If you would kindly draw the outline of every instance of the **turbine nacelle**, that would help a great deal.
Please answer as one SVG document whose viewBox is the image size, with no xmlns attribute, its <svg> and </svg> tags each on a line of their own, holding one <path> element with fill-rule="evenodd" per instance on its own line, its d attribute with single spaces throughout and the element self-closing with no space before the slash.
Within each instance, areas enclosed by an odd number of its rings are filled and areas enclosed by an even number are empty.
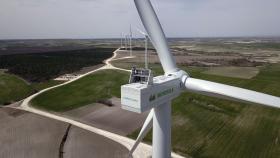
<svg viewBox="0 0 280 158">
<path fill-rule="evenodd" d="M 153 78 L 152 84 L 145 82 L 140 81 L 145 81 L 145 78 L 149 78 L 151 75 L 140 74 L 140 76 L 137 75 L 136 77 L 139 77 L 139 82 L 127 84 L 121 86 L 121 100 L 122 108 L 133 112 L 142 113 L 155 107 L 162 105 L 162 104 L 171 100 L 179 96 L 181 91 L 185 89 L 185 86 L 183 81 L 187 79 L 187 74 L 183 71 L 179 71 L 177 72 L 171 73 L 167 75 L 158 76 Z M 134 78 L 136 76 L 131 75 L 131 78 Z M 140 77 L 144 78 L 142 80 Z"/>
</svg>

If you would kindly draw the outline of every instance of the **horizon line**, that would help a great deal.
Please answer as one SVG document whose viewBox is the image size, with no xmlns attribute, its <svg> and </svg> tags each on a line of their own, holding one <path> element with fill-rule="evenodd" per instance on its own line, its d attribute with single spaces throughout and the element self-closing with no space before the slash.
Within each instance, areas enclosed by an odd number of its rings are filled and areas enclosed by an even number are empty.
<svg viewBox="0 0 280 158">
<path fill-rule="evenodd" d="M 224 39 L 237 38 L 280 38 L 280 35 L 276 35 L 278 36 L 204 36 L 182 37 L 175 37 L 169 36 L 171 37 L 165 37 L 168 39 L 207 39 L 216 38 L 216 39 L 220 38 Z M 106 37 L 102 38 L 21 38 L 1 39 L 0 37 L 0 41 L 17 40 L 98 40 L 115 39 L 120 39 L 123 37 Z M 137 37 L 139 36 L 133 38 L 142 39 L 144 38 L 142 37 Z"/>
</svg>

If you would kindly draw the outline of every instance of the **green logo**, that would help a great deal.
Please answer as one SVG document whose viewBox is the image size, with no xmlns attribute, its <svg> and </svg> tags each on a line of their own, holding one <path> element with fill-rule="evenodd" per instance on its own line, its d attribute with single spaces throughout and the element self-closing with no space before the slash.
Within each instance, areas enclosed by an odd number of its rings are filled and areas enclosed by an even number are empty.
<svg viewBox="0 0 280 158">
<path fill-rule="evenodd" d="M 169 94 L 173 92 L 174 91 L 173 88 L 169 88 L 171 89 L 168 89 L 157 94 L 157 96 L 158 98 Z"/>
<path fill-rule="evenodd" d="M 173 93 L 174 89 L 172 88 L 170 88 L 168 89 L 158 93 L 157 95 L 153 94 L 149 97 L 149 100 L 150 102 L 156 100 L 154 99 L 159 98 L 167 95 Z"/>
</svg>

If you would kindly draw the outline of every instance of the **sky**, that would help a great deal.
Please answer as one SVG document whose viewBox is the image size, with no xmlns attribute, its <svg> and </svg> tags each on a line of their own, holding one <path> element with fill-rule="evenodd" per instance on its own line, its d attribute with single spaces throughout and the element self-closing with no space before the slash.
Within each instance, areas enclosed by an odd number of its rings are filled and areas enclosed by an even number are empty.
<svg viewBox="0 0 280 158">
<path fill-rule="evenodd" d="M 117 38 L 124 34 L 129 32 L 129 26 L 132 25 L 133 32 L 134 36 L 141 37 L 135 28 L 143 29 L 140 19 L 135 8 L 133 0 L 0 0 L 0 39 L 44 39 L 67 38 Z M 280 36 L 280 0 L 151 0 L 158 15 L 165 32 L 168 37 L 225 37 L 248 36 Z"/>
</svg>

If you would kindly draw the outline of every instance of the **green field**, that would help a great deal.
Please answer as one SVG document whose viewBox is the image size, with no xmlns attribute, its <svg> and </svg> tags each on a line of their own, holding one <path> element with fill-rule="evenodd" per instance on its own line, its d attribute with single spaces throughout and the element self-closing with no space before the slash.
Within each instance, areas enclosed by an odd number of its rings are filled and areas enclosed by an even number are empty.
<svg viewBox="0 0 280 158">
<path fill-rule="evenodd" d="M 1 72 L 0 73 L 0 105 L 12 103 L 11 102 L 17 101 L 31 94 L 32 92 L 32 88 L 24 81 L 13 75 L 8 74 Z"/>
<path fill-rule="evenodd" d="M 55 81 L 51 81 L 39 83 L 30 84 L 25 81 L 22 79 L 14 75 L 5 73 L 4 72 L 0 72 L 0 105 L 6 105 L 25 98 L 34 93 L 42 89 L 61 83 L 62 82 Z"/>
<path fill-rule="evenodd" d="M 42 94 L 35 98 L 31 101 L 32 105 L 36 106 L 36 107 L 48 110 L 55 111 L 64 111 L 69 110 L 95 102 L 101 99 L 111 98 L 113 96 L 120 97 L 120 85 L 127 83 L 129 75 L 127 72 L 116 71 L 110 70 L 105 71 L 101 71 L 94 73 L 74 82 L 55 89 L 53 89 Z"/>
<path fill-rule="evenodd" d="M 38 92 L 39 91 L 47 88 L 50 87 L 63 83 L 64 81 L 49 80 L 48 81 L 37 83 L 32 83 L 31 86 L 34 90 L 34 91 Z"/>
<path fill-rule="evenodd" d="M 241 104 L 236 102 L 228 101 L 186 92 L 172 102 L 172 147 L 174 151 L 182 155 L 189 155 L 196 158 L 205 157 L 221 158 L 228 157 L 249 157 L 253 158 L 258 157 L 279 157 L 280 149 L 280 144 L 279 140 L 280 136 L 280 110 L 256 105 Z M 120 97 L 120 86 L 128 81 L 128 74 L 124 72 L 109 70 L 104 70 L 88 76 L 72 83 L 59 88 L 54 89 L 36 97 L 32 102 L 34 106 L 45 109 L 55 111 L 65 111 L 95 102 L 100 99 L 110 98 L 114 96 Z M 204 74 L 205 68 L 200 68 L 194 67 L 185 69 L 190 72 L 192 77 L 204 79 L 246 88 L 263 92 L 278 96 L 280 96 L 280 64 L 276 64 L 261 68 L 259 74 L 251 79 L 241 79 Z M 162 71 L 158 65 L 153 65 L 153 69 L 157 74 Z M 151 143 L 151 133 L 149 133 L 145 141 Z M 129 136 L 134 138 L 138 135 L 138 130 Z"/>
</svg>

